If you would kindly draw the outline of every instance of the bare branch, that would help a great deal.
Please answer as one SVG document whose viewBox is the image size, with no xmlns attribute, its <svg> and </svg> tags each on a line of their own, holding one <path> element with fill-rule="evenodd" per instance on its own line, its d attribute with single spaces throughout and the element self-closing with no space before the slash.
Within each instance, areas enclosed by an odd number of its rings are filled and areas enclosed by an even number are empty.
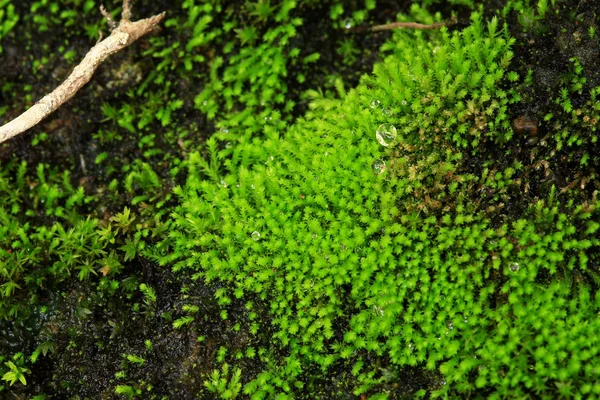
<svg viewBox="0 0 600 400">
<path fill-rule="evenodd" d="M 123 5 L 122 16 L 122 20 L 126 21 L 130 21 L 132 15 L 131 8 L 130 0 L 124 0 Z"/>
<path fill-rule="evenodd" d="M 70 99 L 88 82 L 99 65 L 111 55 L 123 49 L 151 31 L 158 24 L 166 17 L 164 12 L 152 17 L 132 22 L 125 18 L 114 28 L 109 36 L 91 48 L 79 65 L 77 65 L 67 79 L 53 91 L 44 97 L 17 118 L 0 127 L 0 143 L 5 141 L 27 130 L 36 125 Z M 123 11 L 123 18 L 130 12 L 130 5 L 128 0 L 124 0 Z M 107 12 L 101 10 L 103 15 Z"/>
<path fill-rule="evenodd" d="M 440 22 L 435 23 L 431 24 L 423 24 L 415 22 L 396 22 L 387 24 L 371 26 L 372 27 L 358 27 L 347 29 L 350 31 L 369 31 L 374 32 L 387 30 L 407 28 L 412 29 L 424 30 L 437 29 L 441 28 L 445 26 L 450 26 L 456 24 L 457 20 L 453 17 L 450 21 Z"/>
<path fill-rule="evenodd" d="M 110 14 L 102 4 L 100 7 L 100 11 L 103 16 L 104 16 L 108 23 L 111 31 L 115 29 L 116 29 L 117 25 L 115 21 L 113 20 L 111 15 Z"/>
</svg>

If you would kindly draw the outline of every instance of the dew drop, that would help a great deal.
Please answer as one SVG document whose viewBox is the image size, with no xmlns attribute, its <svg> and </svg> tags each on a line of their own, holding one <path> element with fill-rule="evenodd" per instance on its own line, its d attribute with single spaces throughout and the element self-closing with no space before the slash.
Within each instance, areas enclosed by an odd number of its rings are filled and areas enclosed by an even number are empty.
<svg viewBox="0 0 600 400">
<path fill-rule="evenodd" d="M 351 29 L 352 27 L 352 20 L 350 19 L 346 19 L 344 23 L 345 28 L 347 29 Z"/>
<path fill-rule="evenodd" d="M 372 165 L 372 169 L 375 175 L 378 175 L 384 172 L 386 168 L 386 164 L 384 160 L 380 159 L 376 160 L 375 160 Z"/>
<path fill-rule="evenodd" d="M 536 136 L 534 136 L 527 139 L 527 145 L 530 146 L 534 146 L 539 143 L 539 138 Z"/>
<path fill-rule="evenodd" d="M 384 116 L 391 117 L 393 114 L 393 110 L 390 108 L 384 108 L 383 110 L 382 108 L 382 113 Z"/>
<path fill-rule="evenodd" d="M 381 124 L 377 129 L 376 133 L 376 137 L 379 143 L 383 146 L 387 147 L 394 143 L 396 138 L 397 132 L 396 128 L 391 124 Z"/>
<path fill-rule="evenodd" d="M 373 306 L 374 313 L 379 316 L 381 317 L 384 316 L 384 310 L 381 308 L 377 306 Z"/>
<path fill-rule="evenodd" d="M 261 235 L 260 234 L 258 231 L 253 231 L 255 232 L 252 232 L 251 236 L 253 240 L 257 241 L 259 240 Z"/>
<path fill-rule="evenodd" d="M 372 99 L 370 103 L 370 107 L 373 109 L 376 109 L 380 104 L 381 103 L 380 100 L 376 99 Z"/>
<path fill-rule="evenodd" d="M 515 262 L 510 265 L 510 267 L 511 271 L 515 272 L 519 270 L 519 264 L 516 262 Z"/>
<path fill-rule="evenodd" d="M 226 188 L 228 187 L 227 183 L 223 180 L 221 180 L 220 183 L 222 187 Z"/>
</svg>

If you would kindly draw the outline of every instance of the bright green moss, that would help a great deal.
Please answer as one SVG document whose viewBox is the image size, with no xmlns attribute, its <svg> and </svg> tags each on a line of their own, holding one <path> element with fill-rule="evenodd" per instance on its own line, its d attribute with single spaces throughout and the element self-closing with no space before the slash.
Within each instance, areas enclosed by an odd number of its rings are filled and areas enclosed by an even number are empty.
<svg viewBox="0 0 600 400">
<path fill-rule="evenodd" d="M 188 184 L 176 190 L 182 201 L 173 216 L 176 229 L 169 235 L 173 253 L 161 259 L 181 271 L 192 270 L 196 279 L 228 282 L 230 288 L 220 295 L 224 308 L 233 297 L 264 302 L 270 309 L 270 319 L 256 323 L 274 326 L 273 338 L 289 354 L 284 364 L 273 365 L 243 389 L 257 399 L 292 392 L 292 387 L 302 388 L 303 372 L 317 365 L 325 372 L 350 362 L 355 376 L 354 394 L 373 391 L 389 392 L 389 373 L 366 361 L 375 356 L 388 360 L 387 371 L 414 366 L 438 372 L 440 378 L 430 386 L 432 396 L 486 394 L 493 397 L 520 397 L 532 392 L 549 396 L 591 393 L 596 367 L 593 360 L 600 348 L 594 334 L 597 306 L 586 286 L 578 283 L 583 273 L 597 274 L 588 264 L 591 249 L 598 245 L 595 206 L 559 205 L 554 193 L 530 206 L 520 219 L 497 225 L 471 201 L 471 187 L 478 181 L 501 197 L 520 164 L 492 174 L 469 169 L 464 161 L 472 155 L 490 156 L 486 151 L 488 144 L 509 145 L 513 134 L 507 114 L 508 105 L 519 98 L 515 91 L 507 92 L 500 87 L 511 59 L 513 40 L 494 18 L 486 24 L 474 13 L 470 27 L 458 32 L 397 32 L 387 47 L 392 54 L 356 90 L 352 90 L 341 100 L 315 99 L 310 114 L 287 131 L 284 139 L 272 127 L 265 127 L 265 141 L 237 145 L 226 166 L 231 173 L 218 177 L 218 155 L 208 165 L 197 153 L 190 156 Z M 375 138 L 375 131 L 381 123 L 395 124 L 397 144 L 384 149 Z M 372 166 L 378 159 L 387 162 L 384 172 L 373 173 Z"/>
</svg>

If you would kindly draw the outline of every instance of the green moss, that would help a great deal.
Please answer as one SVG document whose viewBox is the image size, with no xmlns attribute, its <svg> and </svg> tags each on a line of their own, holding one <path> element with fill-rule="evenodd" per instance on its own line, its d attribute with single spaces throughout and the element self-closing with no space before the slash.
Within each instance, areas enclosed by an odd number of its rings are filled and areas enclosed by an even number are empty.
<svg viewBox="0 0 600 400">
<path fill-rule="evenodd" d="M 519 218 L 502 224 L 486 215 L 495 212 L 470 201 L 482 188 L 503 198 L 521 167 L 518 163 L 494 174 L 478 171 L 469 164 L 473 157 L 494 162 L 497 148 L 511 152 L 515 141 L 507 108 L 519 100 L 518 90 L 503 90 L 515 40 L 493 19 L 485 25 L 475 13 L 469 27 L 459 32 L 398 32 L 385 48 L 391 55 L 341 101 L 315 98 L 306 119 L 289 128 L 282 139 L 275 129 L 265 127 L 266 141 L 237 147 L 220 184 L 217 176 L 210 175 L 214 183 L 206 181 L 206 164 L 197 154 L 190 157 L 187 186 L 176 190 L 182 202 L 176 213 L 170 240 L 174 252 L 161 260 L 180 271 L 192 270 L 196 279 L 227 282 L 231 288 L 221 300 L 225 307 L 230 298 L 255 299 L 271 309 L 263 330 L 274 325 L 273 338 L 288 355 L 245 386 L 245 392 L 259 398 L 292 393 L 312 378 L 304 375 L 314 364 L 326 372 L 349 364 L 355 376 L 354 393 L 393 392 L 389 372 L 417 366 L 435 372 L 427 387 L 433 396 L 485 393 L 493 397 L 519 397 L 531 392 L 550 396 L 589 393 L 595 368 L 591 360 L 599 350 L 592 321 L 598 308 L 588 286 L 581 282 L 581 271 L 595 274 L 587 264 L 597 243 L 595 206 L 559 205 L 554 188 L 545 199 L 524 208 Z M 390 148 L 383 148 L 374 137 L 379 124 L 394 124 L 396 137 Z M 387 162 L 386 170 L 371 171 L 377 160 Z M 584 334 L 577 326 L 580 320 L 589 320 Z M 588 370 L 582 369 L 581 354 L 585 354 Z M 581 335 L 580 345 L 568 345 Z M 372 363 L 373 359 L 388 360 L 386 364 Z"/>
<path fill-rule="evenodd" d="M 517 397 L 592 397 L 598 395 L 597 287 L 600 280 L 596 175 L 598 158 L 595 149 L 599 76 L 593 60 L 599 52 L 593 10 L 583 1 L 578 15 L 566 13 L 567 2 L 511 1 L 496 14 L 469 1 L 425 1 L 403 10 L 387 10 L 374 2 L 236 2 L 187 0 L 170 14 L 162 32 L 108 62 L 98 73 L 96 85 L 74 100 L 71 110 L 22 137 L 19 145 L 3 144 L 0 179 L 0 329 L 10 333 L 0 340 L 0 373 L 8 384 L 0 390 L 18 396 L 44 392 L 54 396 L 154 398 L 177 396 L 281 398 Z M 69 32 L 44 47 L 31 42 L 32 56 L 12 55 L 34 77 L 8 73 L 1 94 L 16 103 L 0 107 L 3 119 L 32 102 L 46 89 L 33 81 L 57 80 L 66 73 L 55 66 L 84 53 L 86 46 L 73 39 L 99 29 L 92 1 L 51 2 L 35 1 L 35 14 L 17 15 L 31 39 L 64 24 Z M 433 23 L 458 10 L 460 24 L 439 30 L 398 30 L 385 34 L 352 33 L 346 27 L 382 23 L 398 11 L 397 20 Z M 382 58 L 353 90 L 357 73 L 376 58 Z M 149 2 L 138 2 L 142 15 L 156 11 Z M 476 8 L 467 25 L 460 15 Z"/>
<path fill-rule="evenodd" d="M 19 18 L 15 11 L 14 5 L 11 4 L 11 0 L 4 0 L 0 2 L 0 42 L 1 44 L 3 38 L 13 29 L 18 22 Z M 0 45 L 0 55 L 3 51 L 2 45 Z"/>
</svg>

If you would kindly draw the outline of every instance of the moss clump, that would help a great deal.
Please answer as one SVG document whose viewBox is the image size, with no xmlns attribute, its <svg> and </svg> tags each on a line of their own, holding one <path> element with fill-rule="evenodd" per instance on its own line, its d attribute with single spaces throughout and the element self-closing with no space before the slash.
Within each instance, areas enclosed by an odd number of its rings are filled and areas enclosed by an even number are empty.
<svg viewBox="0 0 600 400">
<path fill-rule="evenodd" d="M 551 189 L 535 203 L 518 204 L 510 219 L 501 211 L 513 206 L 502 202 L 513 197 L 524 165 L 512 157 L 522 138 L 515 138 L 509 108 L 520 101 L 521 92 L 515 88 L 503 89 L 518 77 L 509 70 L 514 40 L 495 18 L 486 23 L 475 13 L 468 28 L 454 32 L 397 32 L 386 49 L 392 54 L 361 85 L 338 100 L 315 98 L 308 116 L 288 130 L 284 139 L 273 129 L 265 129 L 266 139 L 257 145 L 238 146 L 221 181 L 206 181 L 204 161 L 192 154 L 187 185 L 175 191 L 183 202 L 174 215 L 176 231 L 170 234 L 172 253 L 161 259 L 179 270 L 191 269 L 196 279 L 227 282 L 229 288 L 219 298 L 224 308 L 234 297 L 269 306 L 270 319 L 250 324 L 251 333 L 274 325 L 273 338 L 287 355 L 284 362 L 275 363 L 243 389 L 257 398 L 300 392 L 318 377 L 313 366 L 325 374 L 351 370 L 354 377 L 353 393 L 395 393 L 395 380 L 406 367 L 432 371 L 426 387 L 434 396 L 480 394 L 515 397 L 536 393 L 551 396 L 594 392 L 594 357 L 599 348 L 594 334 L 597 306 L 590 287 L 583 282 L 579 271 L 593 271 L 589 263 L 598 242 L 594 234 L 598 228 L 596 205 L 558 200 L 558 189 Z M 395 143 L 384 149 L 374 138 L 380 124 L 394 124 L 385 128 Z M 471 202 L 482 191 L 489 193 L 484 202 Z M 578 327 L 581 320 L 587 321 L 585 329 Z M 278 354 L 272 349 L 265 360 Z M 498 169 L 493 165 L 503 155 Z"/>
</svg>

